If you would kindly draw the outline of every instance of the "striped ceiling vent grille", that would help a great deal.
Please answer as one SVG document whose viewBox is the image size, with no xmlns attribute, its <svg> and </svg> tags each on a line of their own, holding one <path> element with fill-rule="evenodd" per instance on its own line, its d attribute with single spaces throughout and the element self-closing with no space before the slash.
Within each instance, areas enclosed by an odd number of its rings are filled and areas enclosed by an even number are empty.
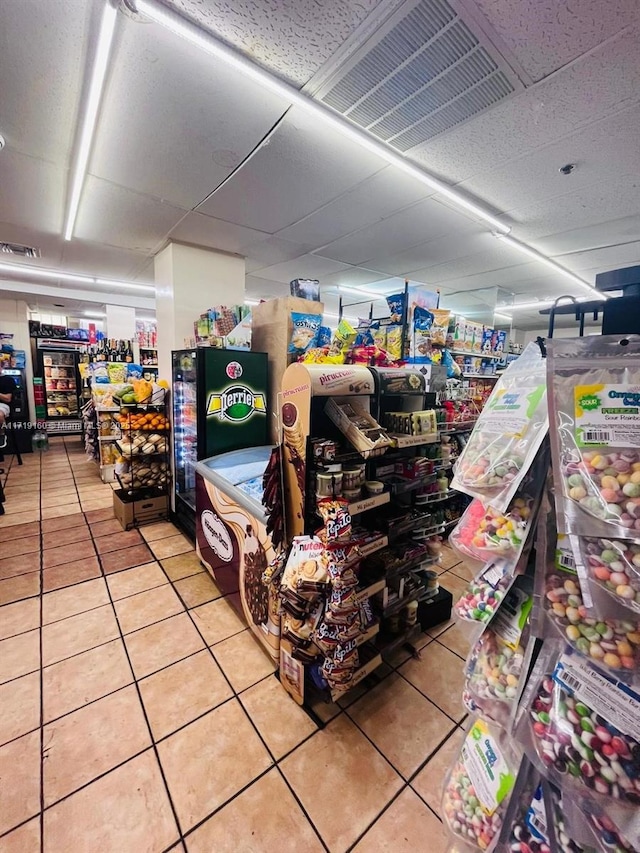
<svg viewBox="0 0 640 853">
<path fill-rule="evenodd" d="M 421 144 L 485 110 L 514 91 L 514 86 L 486 48 L 465 24 L 446 0 L 422 0 L 398 22 L 321 97 L 324 102 L 399 150 L 405 151 Z"/>
</svg>

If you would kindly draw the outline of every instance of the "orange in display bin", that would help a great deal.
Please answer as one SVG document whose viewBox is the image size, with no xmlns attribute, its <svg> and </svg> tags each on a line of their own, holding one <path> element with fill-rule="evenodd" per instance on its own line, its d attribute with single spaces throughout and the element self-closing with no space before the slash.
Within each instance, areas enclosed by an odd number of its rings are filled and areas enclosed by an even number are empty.
<svg viewBox="0 0 640 853">
<path fill-rule="evenodd" d="M 134 526 L 134 522 L 138 524 L 151 523 L 168 517 L 168 495 L 151 497 L 144 499 L 139 496 L 128 495 L 122 490 L 114 490 L 113 503 L 114 513 L 124 530 L 128 530 Z"/>
</svg>

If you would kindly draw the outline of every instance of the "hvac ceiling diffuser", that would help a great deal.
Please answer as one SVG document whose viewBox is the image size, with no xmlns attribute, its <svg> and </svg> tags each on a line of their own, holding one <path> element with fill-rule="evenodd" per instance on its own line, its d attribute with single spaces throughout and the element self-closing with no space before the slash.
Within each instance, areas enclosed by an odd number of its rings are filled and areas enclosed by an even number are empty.
<svg viewBox="0 0 640 853">
<path fill-rule="evenodd" d="M 514 85 L 498 62 L 499 55 L 485 36 L 476 36 L 446 0 L 420 0 L 404 17 L 400 17 L 370 49 L 358 53 L 356 62 L 320 96 L 325 103 L 399 150 L 407 151 L 485 110 L 513 92 Z"/>
<path fill-rule="evenodd" d="M 13 255 L 26 258 L 39 258 L 41 255 L 40 249 L 19 244 L 4 242 L 0 241 L 0 253 Z"/>
</svg>

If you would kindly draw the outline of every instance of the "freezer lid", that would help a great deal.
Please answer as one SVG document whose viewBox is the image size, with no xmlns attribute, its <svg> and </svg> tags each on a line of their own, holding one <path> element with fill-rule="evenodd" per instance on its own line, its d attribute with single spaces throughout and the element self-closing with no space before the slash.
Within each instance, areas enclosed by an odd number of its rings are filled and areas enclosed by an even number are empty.
<svg viewBox="0 0 640 853">
<path fill-rule="evenodd" d="M 254 517 L 263 520 L 266 512 L 258 496 L 260 491 L 256 480 L 261 479 L 270 457 L 273 447 L 269 445 L 228 452 L 199 462 L 195 466 L 196 472 L 231 497 Z"/>
</svg>

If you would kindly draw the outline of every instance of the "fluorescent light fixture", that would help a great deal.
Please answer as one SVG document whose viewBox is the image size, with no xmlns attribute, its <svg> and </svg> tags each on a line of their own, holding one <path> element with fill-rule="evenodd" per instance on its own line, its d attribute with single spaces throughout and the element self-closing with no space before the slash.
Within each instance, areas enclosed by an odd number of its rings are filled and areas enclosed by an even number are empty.
<svg viewBox="0 0 640 853">
<path fill-rule="evenodd" d="M 591 297 L 601 299 L 606 299 L 607 295 L 593 288 L 590 284 L 553 260 L 542 254 L 531 247 L 508 235 L 499 233 L 494 233 L 495 237 L 515 248 L 532 259 L 542 263 L 549 268 L 568 279 L 588 292 Z"/>
<path fill-rule="evenodd" d="M 115 288 L 136 289 L 155 294 L 155 285 L 106 279 L 71 273 L 55 269 L 36 267 L 25 264 L 12 264 L 0 263 L 0 275 L 4 274 L 11 275 L 18 279 L 23 279 L 30 276 L 51 281 L 59 280 L 77 284 L 96 285 L 108 288 Z"/>
<path fill-rule="evenodd" d="M 249 299 L 245 299 L 244 302 L 245 305 L 254 306 L 260 304 L 260 300 Z"/>
<path fill-rule="evenodd" d="M 96 278 L 95 283 L 102 286 L 120 288 L 130 288 L 141 289 L 147 291 L 153 291 L 155 294 L 155 285 L 124 281 Z"/>
<path fill-rule="evenodd" d="M 5 273 L 21 277 L 25 274 L 38 278 L 49 279 L 58 279 L 78 283 L 93 284 L 95 280 L 91 277 L 42 268 L 19 264 L 10 264 L 0 263 L 0 273 Z"/>
<path fill-rule="evenodd" d="M 104 87 L 113 41 L 117 16 L 117 9 L 109 0 L 105 0 L 100 27 L 97 47 L 94 58 L 86 101 L 84 105 L 81 128 L 72 169 L 72 175 L 64 233 L 64 240 L 71 240 L 76 220 L 97 121 L 98 113 Z"/>
<path fill-rule="evenodd" d="M 519 303 L 515 303 L 511 306 L 505 305 L 500 305 L 501 312 L 505 312 L 502 316 L 507 316 L 506 312 L 511 312 L 517 310 L 522 310 L 539 308 L 541 309 L 553 306 L 554 302 L 553 300 L 541 300 L 537 301 L 531 301 Z"/>
<path fill-rule="evenodd" d="M 363 147 L 409 175 L 473 216 L 488 223 L 499 232 L 508 233 L 512 230 L 499 219 L 445 183 L 432 176 L 384 143 L 359 128 L 341 115 L 260 67 L 177 13 L 155 0 L 136 0 L 136 7 L 139 12 L 205 52 L 221 60 L 240 73 L 294 105 L 303 109 Z"/>
</svg>

